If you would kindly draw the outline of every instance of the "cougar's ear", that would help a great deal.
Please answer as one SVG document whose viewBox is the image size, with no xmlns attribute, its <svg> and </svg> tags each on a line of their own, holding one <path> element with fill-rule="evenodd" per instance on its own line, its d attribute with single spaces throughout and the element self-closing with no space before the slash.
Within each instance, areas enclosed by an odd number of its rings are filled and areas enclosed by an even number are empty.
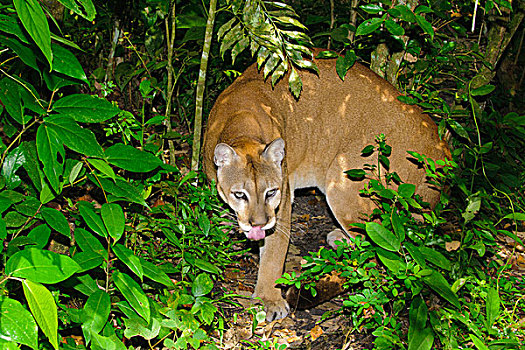
<svg viewBox="0 0 525 350">
<path fill-rule="evenodd" d="M 214 152 L 214 162 L 218 168 L 219 167 L 220 167 L 231 164 L 232 161 L 238 156 L 234 149 L 228 145 L 224 143 L 220 143 L 216 145 Z"/>
<path fill-rule="evenodd" d="M 269 144 L 263 152 L 262 157 L 275 163 L 279 166 L 281 166 L 282 160 L 284 159 L 285 153 L 285 143 L 283 139 L 281 138 L 277 138 Z"/>
</svg>

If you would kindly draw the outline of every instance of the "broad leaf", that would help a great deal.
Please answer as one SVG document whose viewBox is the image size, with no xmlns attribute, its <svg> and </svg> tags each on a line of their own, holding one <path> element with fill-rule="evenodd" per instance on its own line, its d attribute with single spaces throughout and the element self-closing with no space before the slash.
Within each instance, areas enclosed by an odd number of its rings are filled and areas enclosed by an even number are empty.
<svg viewBox="0 0 525 350">
<path fill-rule="evenodd" d="M 49 117 L 44 120 L 44 125 L 48 126 L 55 131 L 58 136 L 59 140 L 71 149 L 87 156 L 103 158 L 103 150 L 96 140 L 95 135 L 88 129 L 82 128 L 70 117 L 63 115 L 55 115 Z"/>
<path fill-rule="evenodd" d="M 54 56 L 53 59 L 53 67 L 54 71 L 58 72 L 67 76 L 73 78 L 77 79 L 89 84 L 88 80 L 82 67 L 76 57 L 68 50 L 64 48 L 59 45 L 53 43 L 52 48 Z"/>
<path fill-rule="evenodd" d="M 392 251 L 399 251 L 401 244 L 400 238 L 390 231 L 381 225 L 377 223 L 373 222 L 367 222 L 366 225 L 366 231 L 369 237 L 377 244 L 381 247 L 387 250 Z"/>
<path fill-rule="evenodd" d="M 116 107 L 108 101 L 97 97 L 85 94 L 72 94 L 74 95 L 69 95 L 55 102 L 53 106 L 53 110 L 69 117 L 79 122 L 88 123 L 100 123 L 105 121 L 108 119 L 113 117 L 119 113 L 120 109 Z"/>
<path fill-rule="evenodd" d="M 38 157 L 44 166 L 43 171 L 51 186 L 57 193 L 60 193 L 60 178 L 63 173 L 65 155 L 65 151 L 61 142 L 59 141 L 57 133 L 52 129 L 43 124 L 38 127 L 36 138 L 36 142 Z"/>
<path fill-rule="evenodd" d="M 98 333 L 102 330 L 108 319 L 110 313 L 111 307 L 111 303 L 109 294 L 102 290 L 98 290 L 89 297 L 84 306 L 84 310 L 86 315 L 87 315 L 87 319 L 82 326 L 83 329 L 88 327 L 91 332 Z"/>
<path fill-rule="evenodd" d="M 51 284 L 60 282 L 68 278 L 76 272 L 80 270 L 80 266 L 73 260 L 67 256 L 49 251 L 32 248 L 19 251 L 9 258 L 6 264 L 5 273 L 8 275 L 21 278 L 26 278 L 36 282 Z"/>
<path fill-rule="evenodd" d="M 140 258 L 134 254 L 131 250 L 120 244 L 116 244 L 113 248 L 113 251 L 118 258 L 127 266 L 129 267 L 131 271 L 137 275 L 142 281 L 144 273 L 143 274 L 143 269 Z"/>
<path fill-rule="evenodd" d="M 53 54 L 51 48 L 51 35 L 48 23 L 45 15 L 40 4 L 35 0 L 13 0 L 16 10 L 16 12 L 26 30 L 45 56 L 51 69 L 52 67 Z"/>
<path fill-rule="evenodd" d="M 123 211 L 121 206 L 114 203 L 110 204 L 106 203 L 101 206 L 101 216 L 108 233 L 113 238 L 114 242 L 118 241 L 124 232 L 125 224 L 125 219 Z"/>
<path fill-rule="evenodd" d="M 80 273 L 93 269 L 101 265 L 104 260 L 101 255 L 93 251 L 79 252 L 74 255 L 73 260 L 82 268 L 77 272 Z"/>
<path fill-rule="evenodd" d="M 124 297 L 138 314 L 144 318 L 148 323 L 150 319 L 150 310 L 149 299 L 143 291 L 139 284 L 133 280 L 130 276 L 124 273 L 118 272 L 113 273 L 113 279 L 117 289 L 121 292 Z"/>
<path fill-rule="evenodd" d="M 21 179 L 16 173 L 21 166 L 23 166 L 26 161 L 22 146 L 19 146 L 8 153 L 4 160 L 1 171 L 1 175 L 5 178 L 6 184 L 7 189 L 13 189 L 21 184 Z"/>
<path fill-rule="evenodd" d="M 38 283 L 33 282 L 30 280 L 24 280 L 22 283 L 25 296 L 31 311 L 40 328 L 49 340 L 49 341 L 55 349 L 58 349 L 58 327 L 57 308 L 53 296 L 46 287 Z"/>
<path fill-rule="evenodd" d="M 442 297 L 448 301 L 453 305 L 459 309 L 460 307 L 460 303 L 457 295 L 453 292 L 445 278 L 437 271 L 433 271 L 431 274 L 422 278 L 423 282 L 435 291 L 438 295 Z"/>
<path fill-rule="evenodd" d="M 29 311 L 18 301 L 4 296 L 0 296 L 0 339 L 8 339 L 27 346 L 33 349 L 38 349 L 38 328 L 36 323 Z"/>
<path fill-rule="evenodd" d="M 174 286 L 173 282 L 171 280 L 166 273 L 165 273 L 158 267 L 150 262 L 147 261 L 140 257 L 139 256 L 143 271 L 144 275 L 154 281 L 162 284 L 170 288 Z"/>
<path fill-rule="evenodd" d="M 134 172 L 148 172 L 162 165 L 161 161 L 151 153 L 145 152 L 128 145 L 120 144 L 116 144 L 106 149 L 105 152 L 108 162 L 123 169 Z"/>
<path fill-rule="evenodd" d="M 94 211 L 91 203 L 83 201 L 78 201 L 77 205 L 79 212 L 89 228 L 99 235 L 103 237 L 107 237 L 108 233 L 106 227 L 103 222 L 100 216 Z"/>
<path fill-rule="evenodd" d="M 66 218 L 61 212 L 53 208 L 43 207 L 41 209 L 41 213 L 44 219 L 49 226 L 60 233 L 70 238 L 71 236 L 70 232 L 70 228 Z"/>
<path fill-rule="evenodd" d="M 372 18 L 365 21 L 361 23 L 358 27 L 356 31 L 356 35 L 367 35 L 375 31 L 380 27 L 384 20 L 384 16 L 380 18 Z"/>
<path fill-rule="evenodd" d="M 42 224 L 35 227 L 28 233 L 27 237 L 31 238 L 35 244 L 35 248 L 39 248 L 40 249 L 44 248 L 47 244 L 51 233 L 51 229 L 46 224 Z"/>
<path fill-rule="evenodd" d="M 486 308 L 486 312 L 487 328 L 490 329 L 494 324 L 494 323 L 499 316 L 500 312 L 500 305 L 501 303 L 498 291 L 494 288 L 490 288 L 487 293 Z"/>
<path fill-rule="evenodd" d="M 75 235 L 76 242 L 82 251 L 87 252 L 92 252 L 97 254 L 103 257 L 103 258 L 107 258 L 107 251 L 97 238 L 87 231 L 81 228 L 76 228 L 74 233 Z"/>
<path fill-rule="evenodd" d="M 203 296 L 209 293 L 213 288 L 213 282 L 209 276 L 209 275 L 205 273 L 200 273 L 195 279 L 192 284 L 192 295 L 196 297 Z"/>
</svg>

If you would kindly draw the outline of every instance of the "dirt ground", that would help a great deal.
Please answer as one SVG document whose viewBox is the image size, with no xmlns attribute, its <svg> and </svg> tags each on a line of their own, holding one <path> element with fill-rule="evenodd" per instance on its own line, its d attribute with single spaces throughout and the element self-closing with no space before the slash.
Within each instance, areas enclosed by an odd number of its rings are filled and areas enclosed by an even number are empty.
<svg viewBox="0 0 525 350">
<path fill-rule="evenodd" d="M 371 348 L 372 336 L 365 334 L 349 334 L 350 324 L 344 316 L 334 315 L 322 320 L 322 316 L 328 312 L 334 312 L 341 308 L 342 304 L 341 298 L 334 299 L 307 310 L 292 310 L 290 315 L 285 319 L 268 323 L 262 322 L 252 332 L 253 313 L 246 312 L 233 308 L 230 312 L 239 314 L 224 338 L 226 348 L 232 348 L 244 349 L 249 345 L 243 342 L 256 343 L 260 340 L 270 340 L 279 344 L 286 344 L 288 349 L 351 349 L 355 350 Z M 336 227 L 336 221 L 332 218 L 323 196 L 311 190 L 296 193 L 292 217 L 292 235 L 285 268 L 286 272 L 299 271 L 302 257 L 312 251 L 317 251 L 321 245 L 326 245 L 325 236 Z M 254 248 L 241 263 L 240 269 L 233 269 L 227 272 L 223 288 L 227 291 L 250 296 L 255 286 L 258 266 L 257 248 Z M 238 300 L 247 310 L 253 307 L 252 301 L 247 298 Z"/>
</svg>

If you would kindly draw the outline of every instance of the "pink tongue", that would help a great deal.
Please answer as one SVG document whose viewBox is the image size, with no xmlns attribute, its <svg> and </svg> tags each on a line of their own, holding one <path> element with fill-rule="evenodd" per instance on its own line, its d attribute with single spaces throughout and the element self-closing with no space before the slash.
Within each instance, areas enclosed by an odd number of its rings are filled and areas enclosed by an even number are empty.
<svg viewBox="0 0 525 350">
<path fill-rule="evenodd" d="M 247 238 L 253 240 L 260 240 L 265 238 L 265 231 L 260 228 L 262 227 L 258 226 L 255 226 L 251 228 L 249 232 L 245 233 Z"/>
</svg>

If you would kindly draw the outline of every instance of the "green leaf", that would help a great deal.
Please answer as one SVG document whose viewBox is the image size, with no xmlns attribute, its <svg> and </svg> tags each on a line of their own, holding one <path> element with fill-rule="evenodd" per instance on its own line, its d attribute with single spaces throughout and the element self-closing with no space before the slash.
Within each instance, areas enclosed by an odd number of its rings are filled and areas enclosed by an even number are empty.
<svg viewBox="0 0 525 350">
<path fill-rule="evenodd" d="M 0 339 L 11 340 L 24 345 L 28 346 L 33 349 L 38 349 L 38 326 L 28 310 L 19 302 L 13 299 L 8 298 L 4 296 L 0 296 L 0 318 L 2 322 L 0 322 Z"/>
<path fill-rule="evenodd" d="M 25 116 L 24 111 L 24 107 L 22 101 L 21 93 L 19 84 L 7 78 L 3 78 L 5 79 L 0 80 L 0 99 L 5 108 L 7 112 L 14 120 L 20 124 L 25 124 L 30 121 L 29 116 Z"/>
<path fill-rule="evenodd" d="M 24 168 L 26 170 L 27 174 L 32 181 L 36 189 L 40 192 L 42 189 L 44 174 L 41 168 L 38 157 L 37 152 L 36 143 L 36 139 L 31 141 L 26 141 L 22 142 L 21 146 L 24 152 L 25 159 Z"/>
<path fill-rule="evenodd" d="M 113 279 L 115 284 L 118 289 L 133 308 L 134 310 L 148 322 L 149 322 L 150 318 L 150 312 L 149 299 L 143 291 L 139 284 L 132 279 L 129 275 L 117 271 L 113 275 Z"/>
<path fill-rule="evenodd" d="M 81 228 L 76 227 L 74 234 L 76 242 L 82 251 L 87 252 L 93 252 L 103 257 L 107 257 L 107 252 L 106 250 L 97 238 L 87 231 Z"/>
<path fill-rule="evenodd" d="M 120 199 L 140 204 L 146 206 L 147 205 L 142 195 L 142 190 L 137 187 L 137 185 L 133 185 L 121 178 L 117 176 L 116 180 L 112 180 L 105 178 L 99 177 L 98 181 L 94 179 L 90 176 L 89 178 L 97 185 L 101 185 L 104 191 L 108 192 L 120 198 Z"/>
<path fill-rule="evenodd" d="M 106 149 L 105 153 L 108 162 L 123 169 L 134 172 L 149 172 L 162 165 L 162 162 L 152 154 L 135 148 L 131 146 L 122 144 L 116 144 Z"/>
<path fill-rule="evenodd" d="M 6 263 L 5 273 L 8 275 L 21 278 L 26 278 L 39 283 L 53 284 L 65 280 L 75 273 L 80 270 L 80 266 L 73 260 L 67 256 L 49 251 L 32 248 L 15 253 Z"/>
<path fill-rule="evenodd" d="M 407 241 L 408 242 L 404 242 L 404 245 L 407 250 L 412 258 L 416 261 L 417 264 L 426 269 L 426 265 L 425 260 L 418 247 L 414 246 L 414 245 Z"/>
<path fill-rule="evenodd" d="M 99 235 L 105 238 L 109 235 L 108 234 L 106 227 L 103 222 L 100 216 L 94 211 L 91 203 L 84 201 L 78 201 L 77 205 L 80 214 L 86 223 L 89 228 Z"/>
<path fill-rule="evenodd" d="M 400 218 L 396 211 L 395 210 L 392 214 L 391 221 L 394 232 L 398 238 L 400 242 L 403 242 L 405 238 L 405 231 L 403 223 Z"/>
<path fill-rule="evenodd" d="M 99 159 L 90 158 L 86 160 L 94 167 L 94 168 L 98 170 L 103 174 L 113 179 L 117 178 L 115 173 L 111 167 L 105 160 Z"/>
<path fill-rule="evenodd" d="M 54 111 L 71 118 L 78 122 L 89 123 L 101 123 L 113 117 L 119 113 L 120 109 L 108 101 L 97 97 L 85 94 L 72 94 L 64 97 L 54 103 L 53 108 Z"/>
<path fill-rule="evenodd" d="M 222 272 L 219 268 L 207 261 L 200 259 L 195 259 L 195 266 L 203 271 L 215 274 L 219 274 Z"/>
<path fill-rule="evenodd" d="M 409 343 L 408 350 L 428 350 L 432 349 L 432 346 L 434 341 L 434 337 L 433 332 L 431 327 L 423 328 L 419 333 L 415 333 L 411 340 L 409 337 Z"/>
<path fill-rule="evenodd" d="M 376 14 L 384 10 L 383 9 L 383 8 L 377 4 L 364 4 L 366 5 L 361 5 L 358 7 L 367 13 L 372 14 Z"/>
<path fill-rule="evenodd" d="M 428 317 L 428 309 L 425 303 L 421 297 L 417 296 L 411 303 L 409 311 L 409 320 L 408 343 L 408 349 L 413 350 L 430 350 L 432 347 L 434 339 L 432 328 L 426 325 Z"/>
<path fill-rule="evenodd" d="M 297 71 L 293 66 L 290 71 L 289 82 L 289 87 L 291 91 L 295 98 L 299 98 L 300 95 L 302 90 L 302 80 Z"/>
<path fill-rule="evenodd" d="M 63 173 L 65 155 L 65 151 L 55 131 L 43 124 L 38 127 L 36 137 L 36 145 L 39 158 L 43 165 L 43 171 L 51 186 L 57 193 L 61 193 L 60 182 L 60 178 Z"/>
<path fill-rule="evenodd" d="M 53 70 L 69 77 L 77 79 L 89 84 L 88 80 L 82 67 L 76 57 L 68 50 L 64 48 L 59 45 L 52 43 L 53 56 Z"/>
<path fill-rule="evenodd" d="M 383 16 L 380 18 L 372 18 L 365 21 L 361 23 L 358 27 L 356 31 L 356 35 L 367 35 L 375 31 L 380 27 L 384 20 Z"/>
<path fill-rule="evenodd" d="M 397 36 L 401 36 L 405 34 L 405 31 L 403 27 L 402 27 L 397 23 L 391 19 L 387 19 L 385 22 L 385 26 L 386 28 L 392 35 Z"/>
<path fill-rule="evenodd" d="M 469 336 L 472 341 L 478 350 L 489 350 L 489 347 L 486 346 L 483 341 L 474 335 L 473 334 L 469 334 Z"/>
<path fill-rule="evenodd" d="M 42 224 L 35 227 L 28 233 L 27 237 L 31 238 L 35 244 L 35 248 L 39 248 L 40 249 L 44 248 L 47 244 L 50 236 L 51 230 L 46 224 Z"/>
<path fill-rule="evenodd" d="M 56 349 L 58 349 L 58 327 L 57 308 L 53 296 L 46 287 L 38 283 L 33 282 L 30 280 L 24 280 L 22 283 L 25 296 L 31 311 L 40 328 L 49 340 L 52 346 Z"/>
<path fill-rule="evenodd" d="M 35 0 L 12 0 L 16 9 L 17 14 L 26 30 L 45 56 L 49 64 L 50 69 L 52 68 L 53 54 L 51 48 L 51 36 L 49 26 L 45 15 L 39 3 Z"/>
<path fill-rule="evenodd" d="M 399 238 L 394 234 L 390 231 L 379 224 L 374 222 L 367 222 L 366 225 L 366 231 L 369 237 L 377 244 L 381 247 L 387 250 L 392 251 L 399 251 L 401 242 Z"/>
<path fill-rule="evenodd" d="M 452 268 L 450 261 L 442 254 L 434 249 L 429 248 L 424 246 L 420 246 L 422 247 L 419 247 L 419 251 L 421 252 L 425 259 L 435 265 L 448 271 L 450 271 Z"/>
<path fill-rule="evenodd" d="M 32 49 L 20 41 L 16 38 L 12 38 L 7 36 L 2 36 L 0 39 L 0 43 L 8 47 L 15 52 L 16 55 L 21 59 L 23 63 L 40 73 L 40 70 L 38 66 L 35 54 Z"/>
<path fill-rule="evenodd" d="M 104 260 L 102 256 L 96 252 L 90 251 L 84 252 L 78 252 L 73 256 L 73 260 L 79 265 L 81 269 L 77 272 L 80 273 L 93 269 L 101 265 Z"/>
<path fill-rule="evenodd" d="M 425 328 L 426 328 L 426 324 L 428 317 L 428 308 L 423 300 L 420 296 L 416 296 L 412 301 L 409 310 L 409 323 L 408 338 L 410 343 L 413 336 L 415 332 L 419 332 Z"/>
<path fill-rule="evenodd" d="M 135 336 L 139 336 L 147 340 L 150 340 L 158 336 L 161 329 L 161 324 L 157 318 L 152 318 L 152 322 L 149 324 L 142 319 L 138 317 L 128 318 L 124 319 L 124 323 L 126 327 L 124 334 L 125 338 L 130 338 Z M 196 349 L 201 348 L 199 344 Z"/>
<path fill-rule="evenodd" d="M 393 8 L 388 10 L 388 13 L 397 18 L 400 18 L 405 21 L 411 23 L 415 22 L 416 20 L 415 16 L 411 9 L 406 5 L 400 4 L 401 5 L 397 5 Z"/>
<path fill-rule="evenodd" d="M 49 226 L 58 232 L 70 238 L 71 236 L 70 232 L 70 228 L 66 218 L 61 212 L 55 209 L 46 207 L 42 207 L 40 211 L 44 219 Z"/>
<path fill-rule="evenodd" d="M 76 0 L 57 0 L 61 3 L 67 8 L 73 12 L 81 16 L 90 22 L 94 19 L 96 14 L 96 10 L 91 0 L 78 0 L 78 4 L 82 5 L 84 11 L 78 6 Z"/>
<path fill-rule="evenodd" d="M 420 15 L 415 15 L 416 21 L 419 26 L 423 29 L 423 31 L 429 35 L 430 35 L 431 39 L 433 39 L 434 35 L 434 31 L 431 23 L 427 22 L 425 18 Z"/>
<path fill-rule="evenodd" d="M 489 288 L 488 290 L 486 304 L 486 312 L 487 328 L 490 329 L 494 324 L 500 313 L 500 307 L 501 303 L 498 291 L 494 288 Z"/>
<path fill-rule="evenodd" d="M 113 251 L 118 258 L 127 266 L 129 267 L 131 271 L 137 275 L 142 281 L 144 273 L 143 272 L 143 268 L 141 262 L 140 257 L 136 256 L 131 250 L 121 244 L 117 244 L 113 247 Z"/>
<path fill-rule="evenodd" d="M 440 296 L 448 301 L 458 309 L 461 307 L 459 300 L 456 294 L 453 292 L 445 278 L 437 271 L 433 271 L 430 275 L 422 277 L 423 282 L 436 292 Z"/>
<path fill-rule="evenodd" d="M 391 252 L 378 247 L 376 247 L 375 250 L 377 255 L 383 264 L 391 271 L 395 273 L 404 273 L 407 269 L 407 265 L 405 261 L 397 254 Z"/>
<path fill-rule="evenodd" d="M 125 219 L 123 211 L 120 205 L 116 204 L 112 204 L 104 203 L 101 208 L 101 216 L 108 233 L 113 238 L 114 242 L 118 241 L 124 232 L 125 224 Z"/>
<path fill-rule="evenodd" d="M 349 176 L 349 178 L 353 180 L 362 180 L 366 176 L 366 172 L 362 169 L 352 169 L 344 172 Z"/>
<path fill-rule="evenodd" d="M 398 188 L 398 193 L 401 197 L 405 198 L 409 198 L 413 196 L 415 192 L 415 185 L 411 184 L 403 183 L 404 184 L 400 184 Z"/>
<path fill-rule="evenodd" d="M 511 213 L 506 215 L 501 219 L 509 219 L 514 220 L 525 221 L 525 213 L 521 213 L 517 212 L 515 213 Z"/>
<path fill-rule="evenodd" d="M 21 184 L 21 179 L 16 173 L 21 166 L 23 166 L 26 160 L 25 155 L 21 145 L 8 153 L 4 160 L 1 171 L 1 175 L 5 178 L 6 182 L 6 187 L 9 189 L 13 189 Z"/>
<path fill-rule="evenodd" d="M 162 284 L 170 288 L 175 287 L 173 283 L 166 273 L 161 270 L 160 268 L 149 262 L 140 257 L 139 257 L 143 270 L 144 276 L 154 281 Z"/>
<path fill-rule="evenodd" d="M 459 136 L 468 140 L 469 140 L 468 132 L 467 132 L 463 126 L 456 121 L 452 119 L 448 118 L 450 119 L 446 119 L 447 123 L 453 131 L 459 135 Z"/>
<path fill-rule="evenodd" d="M 90 295 L 84 306 L 84 310 L 87 320 L 82 324 L 82 329 L 88 329 L 94 333 L 99 333 L 104 327 L 109 317 L 110 312 L 111 308 L 111 302 L 109 294 L 101 290 L 99 290 L 94 293 Z"/>
<path fill-rule="evenodd" d="M 204 273 L 200 273 L 195 279 L 192 284 L 192 295 L 195 297 L 203 296 L 209 293 L 213 288 L 213 282 L 208 274 Z"/>
<path fill-rule="evenodd" d="M 55 131 L 60 141 L 64 143 L 67 147 L 86 156 L 102 158 L 104 154 L 102 148 L 98 143 L 93 132 L 86 128 L 82 128 L 70 117 L 63 115 L 54 115 L 44 119 L 44 125 L 48 126 Z"/>
<path fill-rule="evenodd" d="M 495 86 L 493 85 L 488 84 L 483 86 L 482 86 L 475 89 L 471 91 L 471 95 L 474 96 L 482 96 L 490 94 L 493 90 L 494 92 Z"/>
<path fill-rule="evenodd" d="M 70 184 L 73 185 L 74 181 L 75 182 L 83 167 L 83 163 L 77 161 L 73 167 L 71 169 L 70 174 L 68 179 Z M 88 161 L 90 160 L 89 158 Z"/>
</svg>

